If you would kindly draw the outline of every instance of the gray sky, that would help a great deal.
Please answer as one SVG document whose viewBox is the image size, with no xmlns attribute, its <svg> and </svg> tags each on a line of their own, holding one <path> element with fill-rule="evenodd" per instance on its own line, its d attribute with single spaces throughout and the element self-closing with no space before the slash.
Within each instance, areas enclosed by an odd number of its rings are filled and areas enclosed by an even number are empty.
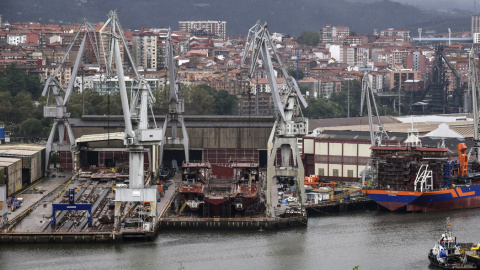
<svg viewBox="0 0 480 270">
<path fill-rule="evenodd" d="M 390 0 L 392 1 L 415 6 L 423 8 L 433 8 L 437 10 L 450 9 L 454 9 L 473 10 L 475 1 L 476 1 L 476 14 L 480 9 L 480 0 Z M 353 2 L 377 2 L 382 0 L 347 0 Z"/>
</svg>

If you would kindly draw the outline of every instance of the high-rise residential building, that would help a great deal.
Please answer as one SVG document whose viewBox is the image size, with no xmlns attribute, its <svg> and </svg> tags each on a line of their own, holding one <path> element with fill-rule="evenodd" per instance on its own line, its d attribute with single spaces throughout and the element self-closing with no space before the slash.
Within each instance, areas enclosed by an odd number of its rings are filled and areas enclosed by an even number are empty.
<svg viewBox="0 0 480 270">
<path fill-rule="evenodd" d="M 474 40 L 473 42 L 476 43 L 480 43 L 480 14 L 478 14 L 472 16 L 471 29 L 471 35 Z"/>
<path fill-rule="evenodd" d="M 142 66 L 146 71 L 157 71 L 157 44 L 158 34 L 153 33 L 149 32 L 145 32 L 143 33 L 136 33 L 132 35 L 132 52 L 135 64 L 138 66 Z"/>
<path fill-rule="evenodd" d="M 420 71 L 420 75 L 426 75 L 426 63 L 427 59 L 426 58 L 422 53 L 421 51 L 415 51 L 408 55 L 407 54 L 406 63 L 406 67 L 407 69 L 411 69 L 415 71 Z"/>
<path fill-rule="evenodd" d="M 182 31 L 191 33 L 199 31 L 203 31 L 210 34 L 218 36 L 224 40 L 226 40 L 226 21 L 179 21 L 179 31 Z"/>
<path fill-rule="evenodd" d="M 343 39 L 344 39 L 350 35 L 350 31 L 349 27 L 339 26 L 333 26 L 328 24 L 320 29 L 320 42 L 323 43 L 332 43 L 330 42 L 339 43 L 343 43 Z"/>
<path fill-rule="evenodd" d="M 474 32 L 475 33 L 480 33 L 480 14 L 476 14 L 478 15 L 472 15 L 471 32 L 473 37 Z"/>
</svg>

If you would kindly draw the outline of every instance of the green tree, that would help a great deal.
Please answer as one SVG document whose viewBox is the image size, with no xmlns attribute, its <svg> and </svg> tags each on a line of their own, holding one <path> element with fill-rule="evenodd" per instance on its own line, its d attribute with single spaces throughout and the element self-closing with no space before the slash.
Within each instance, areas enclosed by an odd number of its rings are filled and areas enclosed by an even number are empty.
<svg viewBox="0 0 480 270">
<path fill-rule="evenodd" d="M 162 85 L 164 86 L 159 86 L 153 93 L 154 96 L 156 101 L 155 102 L 152 107 L 153 109 L 154 114 L 159 115 L 163 115 L 168 113 L 168 108 L 169 100 L 168 102 L 169 96 L 169 85 Z"/>
<path fill-rule="evenodd" d="M 34 136 L 43 136 L 43 128 L 42 123 L 40 120 L 33 118 L 28 118 L 27 120 L 23 121 L 20 127 L 20 131 L 22 135 L 31 137 Z"/>
<path fill-rule="evenodd" d="M 13 108 L 13 120 L 17 123 L 21 123 L 27 119 L 33 117 L 34 115 L 35 106 L 31 96 L 29 93 L 25 92 L 20 92 L 14 97 Z"/>
<path fill-rule="evenodd" d="M 289 69 L 288 72 L 289 75 L 295 79 L 297 79 L 297 70 L 295 69 Z M 298 80 L 300 80 L 304 78 L 304 73 L 303 71 L 299 69 L 298 72 Z"/>
<path fill-rule="evenodd" d="M 215 106 L 214 113 L 216 115 L 230 115 L 234 114 L 237 102 L 237 100 L 236 96 L 232 95 L 231 95 L 225 90 L 220 90 L 215 92 L 214 95 L 214 102 Z"/>
<path fill-rule="evenodd" d="M 320 37 L 318 32 L 313 32 L 305 31 L 301 33 L 302 34 L 298 37 L 297 41 L 299 44 L 303 44 L 311 46 L 317 46 Z"/>
<path fill-rule="evenodd" d="M 82 94 L 76 92 L 72 92 L 69 101 L 67 105 L 67 111 L 70 113 L 72 118 L 77 118 L 81 117 L 83 113 Z M 91 105 L 90 103 L 86 103 L 86 107 L 90 107 Z"/>
<path fill-rule="evenodd" d="M 0 121 L 2 121 L 6 123 L 11 121 L 11 114 L 13 109 L 12 102 L 12 98 L 10 92 L 0 92 Z"/>
<path fill-rule="evenodd" d="M 307 104 L 308 102 L 308 107 L 303 110 L 304 116 L 310 118 L 332 118 L 341 117 L 344 113 L 343 108 L 336 103 L 328 99 L 322 98 L 318 98 L 316 99 L 308 99 Z"/>
<path fill-rule="evenodd" d="M 34 75 L 28 75 L 24 70 L 17 68 L 15 62 L 13 64 L 5 68 L 0 70 L 0 92 L 10 92 L 12 96 L 16 96 L 19 92 L 25 91 L 31 94 L 34 98 L 38 98 L 41 94 L 42 89 L 42 85 L 38 76 Z"/>
<path fill-rule="evenodd" d="M 96 109 L 97 114 L 104 115 L 119 115 L 123 114 L 123 112 L 121 104 L 121 97 L 119 92 L 114 92 L 116 93 L 107 94 L 100 96 L 99 97 L 99 102 L 96 106 L 97 110 Z"/>
<path fill-rule="evenodd" d="M 344 81 L 341 92 L 337 93 L 333 93 L 330 98 L 331 101 L 336 103 L 344 110 L 345 114 L 340 117 L 347 117 L 348 109 L 348 100 L 350 100 L 350 117 L 360 116 L 361 92 L 361 84 L 358 80 Z M 350 95 L 347 93 L 350 92 Z"/>
<path fill-rule="evenodd" d="M 210 114 L 213 112 L 215 97 L 214 99 L 213 93 L 214 89 L 208 85 L 204 84 L 195 86 L 188 89 L 188 93 L 189 99 L 186 108 L 191 109 L 190 113 L 197 114 Z"/>
</svg>

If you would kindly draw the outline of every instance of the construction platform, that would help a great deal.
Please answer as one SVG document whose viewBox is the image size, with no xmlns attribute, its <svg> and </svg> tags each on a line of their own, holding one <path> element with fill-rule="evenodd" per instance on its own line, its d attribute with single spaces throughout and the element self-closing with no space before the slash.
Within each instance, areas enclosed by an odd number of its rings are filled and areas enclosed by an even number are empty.
<svg viewBox="0 0 480 270">
<path fill-rule="evenodd" d="M 0 230 L 0 242 L 40 242 L 101 241 L 142 240 L 150 240 L 155 238 L 157 226 L 145 230 L 137 223 L 128 221 L 118 230 L 114 229 L 113 219 L 115 188 L 119 188 L 115 180 L 101 181 L 94 181 L 90 179 L 80 178 L 70 172 L 58 172 L 42 179 L 32 186 L 15 195 L 17 200 L 21 198 L 22 203 L 20 207 L 14 210 L 9 208 L 7 213 L 8 223 Z M 66 204 L 68 200 L 68 190 L 75 190 L 75 203 L 88 205 L 91 209 L 92 225 L 89 226 L 89 215 L 87 211 L 56 211 L 54 227 L 52 224 L 52 208 L 54 204 Z M 175 185 L 172 180 L 170 189 L 166 190 L 156 206 L 158 218 L 166 207 L 174 193 Z M 124 219 L 139 220 L 133 213 L 141 213 L 143 206 L 139 203 L 127 203 L 124 214 Z M 74 208 L 70 207 L 67 203 L 66 208 Z"/>
<path fill-rule="evenodd" d="M 306 225 L 307 217 L 273 218 L 258 217 L 248 218 L 205 218 L 167 217 L 166 212 L 171 205 L 178 191 L 178 185 L 179 175 L 166 183 L 160 200 L 156 206 L 157 222 L 153 227 L 146 230 L 139 225 L 127 220 L 135 220 L 134 212 L 142 213 L 142 205 L 138 203 L 128 203 L 124 211 L 125 219 L 122 226 L 119 230 L 114 230 L 113 217 L 114 209 L 112 203 L 116 186 L 115 180 L 101 181 L 94 181 L 90 179 L 80 178 L 70 172 L 58 172 L 42 179 L 32 186 L 16 194 L 16 198 L 22 198 L 22 205 L 13 211 L 8 209 L 8 224 L 0 230 L 0 243 L 28 243 L 51 242 L 96 242 L 119 241 L 146 241 L 155 239 L 159 231 L 163 229 L 195 229 L 199 228 L 208 229 L 275 229 Z M 91 205 L 92 226 L 88 226 L 89 214 L 85 211 L 57 211 L 55 216 L 56 224 L 52 227 L 52 208 L 54 204 L 68 202 L 68 192 L 71 188 L 76 191 L 75 203 L 85 203 Z"/>
</svg>

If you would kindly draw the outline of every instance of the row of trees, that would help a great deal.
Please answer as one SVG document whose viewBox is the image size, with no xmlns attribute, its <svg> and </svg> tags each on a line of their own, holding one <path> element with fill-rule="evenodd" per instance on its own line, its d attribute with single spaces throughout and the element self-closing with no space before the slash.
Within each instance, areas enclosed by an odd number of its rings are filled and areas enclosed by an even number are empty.
<svg viewBox="0 0 480 270">
<path fill-rule="evenodd" d="M 16 136 L 35 137 L 47 137 L 53 122 L 52 118 L 43 118 L 43 108 L 47 102 L 47 97 L 41 97 L 43 87 L 38 76 L 34 75 L 29 75 L 23 70 L 18 68 L 14 64 L 6 68 L 0 69 L 0 124 L 6 124 L 8 130 L 13 132 Z M 184 86 L 180 97 L 185 100 L 186 114 L 213 114 L 222 115 L 235 113 L 236 105 L 236 96 L 230 94 L 225 90 L 217 90 L 207 85 L 200 85 L 196 86 Z M 118 115 L 122 114 L 121 99 L 119 93 L 114 93 L 103 95 L 91 89 L 85 89 L 83 93 L 73 92 L 70 98 L 67 110 L 71 113 L 71 117 L 79 117 L 83 114 L 92 115 L 103 115 L 107 114 Z M 168 110 L 168 96 L 169 86 L 165 85 L 153 90 L 156 101 L 153 108 L 155 114 L 166 114 Z M 53 97 L 49 97 L 49 103 L 54 102 Z"/>
<path fill-rule="evenodd" d="M 53 120 L 43 117 L 43 108 L 46 103 L 47 98 L 40 95 L 43 88 L 37 76 L 30 76 L 13 65 L 0 71 L 0 124 L 6 124 L 8 129 L 19 136 L 44 137 L 49 133 Z M 199 85 L 195 86 L 183 86 L 180 97 L 185 100 L 185 114 L 199 114 L 230 115 L 235 113 L 237 102 L 237 97 L 229 94 L 226 90 L 217 90 L 207 85 Z M 348 116 L 348 109 L 350 105 L 350 117 L 359 116 L 360 109 L 361 85 L 359 81 L 352 81 L 345 84 L 341 92 L 335 93 L 328 99 L 321 98 L 313 99 L 308 99 L 308 107 L 302 111 L 307 118 L 335 118 Z M 83 114 L 92 115 L 122 115 L 121 99 L 119 93 L 114 93 L 102 95 L 91 89 L 85 89 L 83 94 L 76 92 L 72 93 L 68 107 L 71 117 L 79 117 Z M 156 101 L 153 107 L 154 113 L 158 115 L 166 114 L 168 110 L 169 85 L 164 85 L 153 91 Z M 378 100 L 379 108 L 383 107 L 387 114 L 395 114 L 389 106 L 383 106 Z M 301 89 L 303 93 L 306 89 Z"/>
<path fill-rule="evenodd" d="M 205 84 L 191 87 L 189 86 L 183 86 L 181 93 L 179 97 L 185 100 L 185 114 L 201 114 L 230 115 L 235 113 L 237 100 L 235 95 L 231 95 L 225 90 L 217 90 Z M 102 95 L 92 89 L 85 89 L 83 93 L 72 93 L 67 110 L 71 113 L 71 117 L 81 117 L 82 114 L 91 115 L 104 115 L 108 114 L 115 115 L 121 115 L 122 111 L 120 94 L 116 92 L 110 94 Z M 169 85 L 161 86 L 153 91 L 156 102 L 152 105 L 154 114 L 159 115 L 168 114 Z"/>
<path fill-rule="evenodd" d="M 40 96 L 43 89 L 43 87 L 38 76 L 29 75 L 23 70 L 18 68 L 13 64 L 0 70 L 0 124 L 6 124 L 8 129 L 18 135 L 44 137 L 47 133 L 51 124 L 51 120 L 43 118 L 43 106 L 45 103 L 45 98 Z"/>
<path fill-rule="evenodd" d="M 337 93 L 333 93 L 329 99 L 323 98 L 319 98 L 315 99 L 311 98 L 307 99 L 308 104 L 307 108 L 303 110 L 304 116 L 312 119 L 319 118 L 329 118 L 356 117 L 360 116 L 361 94 L 362 88 L 360 82 L 356 80 L 347 82 L 343 86 L 341 92 Z M 398 114 L 391 107 L 386 104 L 382 104 L 380 99 L 376 96 L 376 100 L 380 115 L 381 114 L 390 115 L 394 115 Z M 366 106 L 363 111 L 364 116 L 367 113 Z M 349 110 L 351 114 L 348 114 Z"/>
</svg>

